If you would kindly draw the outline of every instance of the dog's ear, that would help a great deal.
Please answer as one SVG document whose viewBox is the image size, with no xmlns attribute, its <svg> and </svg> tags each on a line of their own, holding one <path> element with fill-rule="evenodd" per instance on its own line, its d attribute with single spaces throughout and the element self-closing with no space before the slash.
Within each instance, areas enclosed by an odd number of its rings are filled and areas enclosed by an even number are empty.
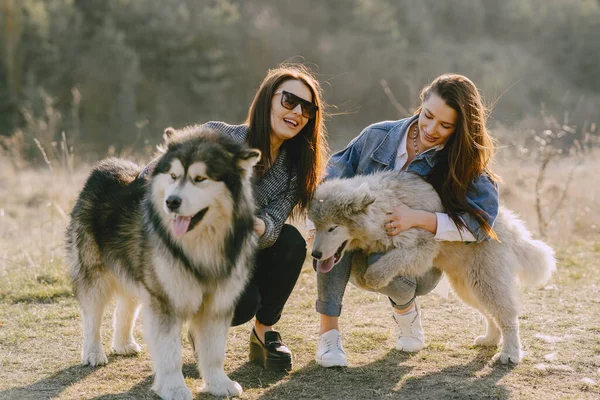
<svg viewBox="0 0 600 400">
<path fill-rule="evenodd" d="M 367 182 L 363 182 L 358 188 L 358 193 L 362 196 L 359 196 L 359 197 L 361 204 L 362 209 L 365 210 L 370 205 L 375 202 L 376 198 L 372 195 L 370 188 Z"/>
<path fill-rule="evenodd" d="M 356 213 L 360 213 L 365 212 L 368 207 L 375 201 L 375 197 L 371 193 L 371 191 L 367 183 L 364 182 L 355 190 L 356 196 L 351 206 L 351 212 Z"/>
<path fill-rule="evenodd" d="M 173 127 L 169 127 L 164 130 L 163 135 L 163 142 L 157 145 L 157 149 L 160 153 L 164 153 L 166 152 L 170 142 L 176 135 L 176 131 Z"/>
<path fill-rule="evenodd" d="M 176 133 L 176 130 L 172 127 L 167 127 L 164 131 L 163 135 L 163 139 L 166 145 L 172 139 Z"/>
<path fill-rule="evenodd" d="M 260 160 L 261 154 L 260 150 L 252 148 L 248 149 L 245 149 L 241 151 L 238 157 L 237 162 L 238 167 L 243 171 L 250 172 L 251 174 L 253 166 Z"/>
</svg>

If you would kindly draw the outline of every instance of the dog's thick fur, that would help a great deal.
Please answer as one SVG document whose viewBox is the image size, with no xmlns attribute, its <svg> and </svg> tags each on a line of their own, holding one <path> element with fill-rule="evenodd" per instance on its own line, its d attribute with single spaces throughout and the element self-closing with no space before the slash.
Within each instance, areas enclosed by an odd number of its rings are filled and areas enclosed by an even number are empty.
<svg viewBox="0 0 600 400">
<path fill-rule="evenodd" d="M 396 276 L 421 277 L 432 265 L 445 272 L 458 296 L 485 316 L 487 324 L 486 334 L 475 339 L 476 345 L 495 346 L 502 342 L 502 351 L 493 357 L 504 363 L 519 363 L 522 357 L 518 319 L 517 280 L 526 285 L 541 285 L 549 279 L 556 267 L 553 250 L 544 242 L 532 239 L 530 233 L 513 213 L 502 207 L 493 226 L 500 240 L 491 240 L 478 243 L 448 242 L 436 241 L 433 234 L 424 230 L 413 228 L 390 238 L 384 230 L 385 213 L 402 203 L 412 208 L 435 212 L 444 211 L 439 197 L 432 186 L 416 175 L 404 172 L 388 171 L 367 175 L 361 175 L 348 179 L 329 179 L 318 187 L 309 210 L 309 216 L 316 228 L 312 256 L 318 259 L 317 265 L 322 272 L 327 272 L 346 250 L 360 249 L 367 253 L 386 252 L 378 261 L 368 267 L 357 263 L 352 265 L 352 282 L 370 291 L 386 286 Z"/>
<path fill-rule="evenodd" d="M 163 399 L 192 399 L 191 391 L 186 387 L 182 373 L 181 342 L 182 324 L 187 320 L 195 344 L 199 370 L 204 382 L 203 390 L 216 395 L 241 395 L 241 386 L 227 377 L 223 369 L 227 334 L 237 299 L 248 281 L 253 265 L 257 239 L 253 231 L 254 204 L 250 179 L 253 167 L 260 157 L 260 151 L 246 148 L 220 133 L 196 126 L 178 130 L 168 128 L 165 132 L 161 153 L 152 168 L 140 175 L 141 168 L 131 162 L 113 158 L 102 161 L 94 168 L 75 204 L 67 231 L 67 256 L 75 292 L 81 308 L 84 336 L 82 363 L 94 366 L 106 364 L 107 360 L 101 341 L 100 330 L 103 311 L 112 294 L 117 296 L 112 347 L 117 354 L 125 355 L 139 352 L 140 348 L 133 338 L 132 331 L 139 304 L 143 306 L 144 334 L 154 366 L 155 378 L 153 388 Z"/>
</svg>

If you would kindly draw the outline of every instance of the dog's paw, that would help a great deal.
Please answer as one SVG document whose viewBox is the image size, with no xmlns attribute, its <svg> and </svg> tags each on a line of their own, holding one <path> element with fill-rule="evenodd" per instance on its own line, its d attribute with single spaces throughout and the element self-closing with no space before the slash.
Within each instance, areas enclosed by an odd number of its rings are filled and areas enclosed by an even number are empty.
<svg viewBox="0 0 600 400">
<path fill-rule="evenodd" d="M 203 392 L 209 393 L 218 396 L 240 396 L 243 392 L 241 385 L 225 376 L 226 377 L 206 383 L 201 389 L 202 393 Z"/>
<path fill-rule="evenodd" d="M 191 391 L 187 387 L 176 387 L 164 388 L 160 390 L 155 390 L 161 399 L 166 400 L 192 400 L 193 398 Z"/>
<path fill-rule="evenodd" d="M 522 356 L 521 352 L 514 354 L 502 352 L 500 352 L 495 354 L 492 358 L 493 363 L 494 362 L 499 362 L 503 364 L 507 364 L 511 363 L 514 364 L 518 364 L 522 361 Z"/>
<path fill-rule="evenodd" d="M 137 354 L 141 351 L 141 347 L 134 341 L 130 342 L 117 344 L 113 342 L 113 349 L 116 354 L 123 355 L 133 355 Z"/>
<path fill-rule="evenodd" d="M 477 346 L 491 347 L 496 346 L 498 345 L 500 341 L 499 337 L 482 335 L 482 336 L 477 337 L 474 342 L 474 345 Z"/>
<path fill-rule="evenodd" d="M 156 375 L 152 389 L 161 399 L 170 400 L 192 400 L 193 398 L 192 393 L 186 385 L 183 376 L 184 375 L 180 372 L 162 375 Z"/>
<path fill-rule="evenodd" d="M 82 355 L 82 365 L 89 365 L 93 367 L 104 365 L 108 363 L 108 359 L 103 350 L 85 353 Z"/>
<path fill-rule="evenodd" d="M 366 285 L 370 288 L 374 289 L 378 289 L 387 286 L 393 278 L 393 276 L 391 277 L 382 269 L 377 268 L 373 268 L 372 265 L 367 271 L 364 276 L 364 280 Z"/>
</svg>

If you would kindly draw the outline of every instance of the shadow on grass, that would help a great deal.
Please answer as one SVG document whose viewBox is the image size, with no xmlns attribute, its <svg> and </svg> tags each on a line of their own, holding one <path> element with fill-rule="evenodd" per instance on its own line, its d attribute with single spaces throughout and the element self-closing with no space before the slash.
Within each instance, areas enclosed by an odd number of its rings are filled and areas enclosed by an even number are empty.
<svg viewBox="0 0 600 400">
<path fill-rule="evenodd" d="M 94 367 L 79 365 L 75 365 L 60 371 L 48 377 L 26 386 L 0 391 L 0 400 L 30 400 L 53 399 L 61 395 L 64 390 L 70 386 L 84 379 L 89 375 L 102 368 L 110 368 L 110 365 L 123 356 L 111 354 L 107 356 L 109 361 L 106 366 L 98 367 Z M 105 395 L 94 398 L 95 399 L 159 399 L 150 389 L 154 377 L 150 375 L 126 392 L 122 393 Z"/>
<path fill-rule="evenodd" d="M 494 365 L 490 368 L 490 350 L 482 349 L 468 364 L 455 365 L 433 372 L 420 375 L 411 374 L 413 367 L 404 364 L 410 357 L 419 357 L 391 350 L 382 358 L 364 366 L 345 368 L 322 368 L 313 361 L 301 369 L 294 370 L 288 375 L 284 372 L 267 371 L 256 365 L 248 362 L 229 374 L 230 378 L 240 383 L 244 390 L 261 389 L 260 399 L 369 399 L 376 398 L 411 399 L 507 399 L 511 393 L 497 382 L 512 370 L 512 366 Z M 79 365 L 67 368 L 39 381 L 23 387 L 0 391 L 0 400 L 7 399 L 32 400 L 56 398 L 68 387 L 84 379 L 97 369 Z M 96 397 L 93 400 L 142 399 L 159 399 L 151 390 L 153 376 L 149 375 L 126 392 L 109 394 Z M 200 379 L 195 363 L 186 363 L 183 367 L 183 373 L 186 378 Z M 195 399 L 217 399 L 218 397 L 202 393 Z M 118 356 L 109 356 L 109 368 L 111 359 Z M 423 363 L 432 363 L 425 359 Z"/>
<path fill-rule="evenodd" d="M 244 390 L 249 389 L 261 389 L 266 388 L 273 384 L 278 382 L 285 378 L 288 374 L 288 372 L 282 371 L 272 371 L 266 370 L 257 364 L 248 361 L 230 374 L 229 377 L 240 384 Z"/>
<path fill-rule="evenodd" d="M 266 371 L 258 365 L 248 362 L 229 375 L 232 380 L 239 382 L 244 390 L 251 388 L 260 388 L 267 387 L 282 380 L 287 374 L 286 372 L 280 372 Z M 126 392 L 114 394 L 105 395 L 93 398 L 93 400 L 112 400 L 135 399 L 160 399 L 157 395 L 152 392 L 151 388 L 153 381 L 153 376 L 148 376 L 145 380 L 139 383 Z M 184 377 L 201 380 L 196 363 L 184 363 L 182 370 Z M 196 400 L 223 399 L 223 397 L 216 396 L 206 393 L 200 393 L 196 396 Z M 198 389 L 188 385 L 188 387 L 194 391 Z"/>
<path fill-rule="evenodd" d="M 289 380 L 266 390 L 259 399 L 360 399 L 383 398 L 412 399 L 507 399 L 511 393 L 503 386 L 497 384 L 500 379 L 513 369 L 509 366 L 495 365 L 484 372 L 482 370 L 491 364 L 489 350 L 482 349 L 475 358 L 467 364 L 451 366 L 432 373 L 420 375 L 411 375 L 412 367 L 403 364 L 411 356 L 394 350 L 390 351 L 382 358 L 370 364 L 354 368 L 323 368 L 312 362 L 302 369 L 293 371 Z M 238 370 L 231 375 L 245 388 L 255 387 L 254 378 Z"/>
<path fill-rule="evenodd" d="M 69 386 L 78 382 L 94 372 L 95 368 L 80 365 L 76 365 L 62 370 L 50 376 L 26 386 L 0 391 L 0 399 L 10 399 L 29 400 L 50 399 L 58 396 Z"/>
<path fill-rule="evenodd" d="M 159 396 L 154 393 L 151 388 L 154 380 L 154 375 L 150 375 L 127 391 L 127 392 L 104 395 L 93 398 L 92 400 L 113 400 L 136 399 L 159 399 Z M 195 363 L 187 363 L 183 365 L 182 371 L 185 378 L 199 379 L 199 374 Z M 194 389 L 191 386 L 190 389 Z"/>
<path fill-rule="evenodd" d="M 161 399 L 151 390 L 151 386 L 153 382 L 153 377 L 154 376 L 150 375 L 142 381 L 132 387 L 127 392 L 110 394 L 100 396 L 92 398 L 91 400 L 115 400 L 120 399 L 124 400 L 139 399 Z"/>
</svg>

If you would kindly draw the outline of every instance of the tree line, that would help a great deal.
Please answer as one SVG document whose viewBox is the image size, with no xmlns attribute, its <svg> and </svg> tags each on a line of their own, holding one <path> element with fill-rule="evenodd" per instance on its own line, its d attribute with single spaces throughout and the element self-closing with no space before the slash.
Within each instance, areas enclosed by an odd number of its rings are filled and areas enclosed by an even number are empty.
<svg viewBox="0 0 600 400">
<path fill-rule="evenodd" d="M 457 0 L 442 2 L 435 0 L 252 0 L 0 0 L 0 135 L 9 137 L 20 131 L 27 140 L 36 136 L 42 144 L 60 140 L 63 131 L 69 142 L 82 152 L 104 153 L 110 145 L 118 149 L 156 144 L 164 128 L 214 120 L 236 123 L 243 121 L 254 92 L 267 70 L 286 60 L 307 63 L 323 83 L 331 117 L 328 126 L 332 148 L 339 148 L 365 126 L 381 119 L 397 119 L 415 108 L 421 88 L 441 72 L 457 72 L 469 76 L 481 88 L 488 105 L 493 105 L 492 122 L 512 126 L 541 113 L 568 114 L 571 124 L 597 120 L 600 103 L 600 80 L 597 76 L 600 59 L 600 0 Z"/>
</svg>

